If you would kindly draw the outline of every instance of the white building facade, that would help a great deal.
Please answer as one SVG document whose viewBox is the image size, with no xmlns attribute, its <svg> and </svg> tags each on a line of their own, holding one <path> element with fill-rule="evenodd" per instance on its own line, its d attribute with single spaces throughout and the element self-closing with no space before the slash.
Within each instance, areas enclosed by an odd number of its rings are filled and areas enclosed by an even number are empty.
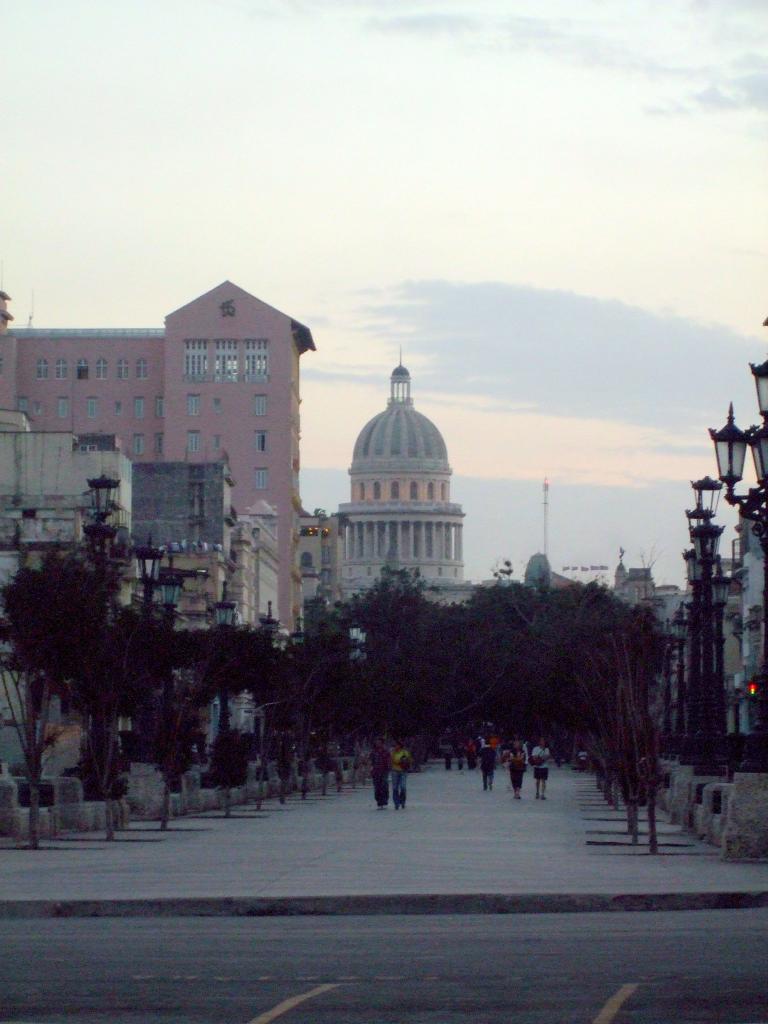
<svg viewBox="0 0 768 1024">
<path fill-rule="evenodd" d="M 351 500 L 339 507 L 342 542 L 342 589 L 345 597 L 372 586 L 384 566 L 418 571 L 430 588 L 434 588 L 444 600 L 461 600 L 467 587 L 463 582 L 463 512 L 461 506 L 451 501 L 450 486 L 451 471 L 444 439 L 435 425 L 413 407 L 410 373 L 400 364 L 392 372 L 390 398 L 386 409 L 365 424 L 355 444 L 351 469 Z"/>
</svg>

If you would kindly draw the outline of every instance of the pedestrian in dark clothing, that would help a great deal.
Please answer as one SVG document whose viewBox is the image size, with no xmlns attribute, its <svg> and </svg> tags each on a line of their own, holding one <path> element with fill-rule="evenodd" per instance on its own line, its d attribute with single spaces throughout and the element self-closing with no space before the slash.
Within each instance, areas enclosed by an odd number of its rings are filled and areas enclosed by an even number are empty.
<svg viewBox="0 0 768 1024">
<path fill-rule="evenodd" d="M 493 786 L 494 773 L 496 764 L 496 750 L 486 743 L 479 752 L 479 760 L 482 773 L 483 785 L 484 790 L 492 790 Z"/>
<path fill-rule="evenodd" d="M 467 759 L 467 766 L 468 770 L 475 770 L 477 765 L 477 748 L 474 740 L 469 740 L 466 747 Z"/>
<path fill-rule="evenodd" d="M 523 780 L 523 776 L 526 770 L 527 759 L 525 751 L 521 742 L 518 740 L 513 743 L 508 760 L 510 779 L 515 799 L 521 799 L 521 789 Z"/>
<path fill-rule="evenodd" d="M 463 770 L 465 751 L 464 745 L 461 743 L 457 743 L 455 746 L 455 752 L 457 760 L 457 767 L 459 771 Z"/>
<path fill-rule="evenodd" d="M 377 805 L 380 809 L 384 809 L 389 803 L 389 776 L 391 765 L 391 754 L 383 739 L 376 738 L 371 756 L 371 770 L 375 797 Z"/>
</svg>

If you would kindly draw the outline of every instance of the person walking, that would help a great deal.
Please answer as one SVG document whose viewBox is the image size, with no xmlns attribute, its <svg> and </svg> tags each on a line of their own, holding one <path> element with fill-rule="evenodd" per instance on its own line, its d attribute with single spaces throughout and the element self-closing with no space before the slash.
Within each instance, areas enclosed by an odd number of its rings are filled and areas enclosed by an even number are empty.
<svg viewBox="0 0 768 1024">
<path fill-rule="evenodd" d="M 464 745 L 462 741 L 457 741 L 454 746 L 454 751 L 457 761 L 457 767 L 459 771 L 463 770 L 465 750 Z"/>
<path fill-rule="evenodd" d="M 531 752 L 530 760 L 534 767 L 534 775 L 536 790 L 535 795 L 536 799 L 546 799 L 546 787 L 549 769 L 549 763 L 551 759 L 551 752 L 547 746 L 545 738 L 541 737 L 537 746 L 535 746 Z"/>
<path fill-rule="evenodd" d="M 373 782 L 375 799 L 379 809 L 384 809 L 389 803 L 389 777 L 391 766 L 391 754 L 382 737 L 380 737 L 375 740 L 371 756 L 371 773 Z"/>
<path fill-rule="evenodd" d="M 477 765 L 477 747 L 473 738 L 466 743 L 467 765 L 468 770 L 475 770 Z"/>
<path fill-rule="evenodd" d="M 450 740 L 444 738 L 440 744 L 440 750 L 444 758 L 445 768 L 447 770 L 451 770 L 452 766 L 453 746 Z"/>
<path fill-rule="evenodd" d="M 527 762 L 526 754 L 521 740 L 515 740 L 509 753 L 508 760 L 510 779 L 513 791 L 514 799 L 521 799 L 521 789 Z"/>
<path fill-rule="evenodd" d="M 407 773 L 412 764 L 412 757 L 401 741 L 397 741 L 391 755 L 392 791 L 393 802 L 395 809 L 405 808 L 407 795 L 406 788 Z"/>
<path fill-rule="evenodd" d="M 484 744 L 479 753 L 479 757 L 483 783 L 483 791 L 493 790 L 493 782 L 496 763 L 496 749 L 488 744 Z"/>
</svg>

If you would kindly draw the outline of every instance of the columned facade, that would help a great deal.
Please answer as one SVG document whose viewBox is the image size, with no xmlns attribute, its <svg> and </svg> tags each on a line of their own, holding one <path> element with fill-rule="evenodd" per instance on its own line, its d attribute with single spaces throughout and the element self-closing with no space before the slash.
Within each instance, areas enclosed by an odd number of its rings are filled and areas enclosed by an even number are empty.
<svg viewBox="0 0 768 1024">
<path fill-rule="evenodd" d="M 463 514 L 461 506 L 450 501 L 450 471 L 444 439 L 431 421 L 414 409 L 410 393 L 411 377 L 401 364 L 393 371 L 388 409 L 374 417 L 363 429 L 357 441 L 350 470 L 352 499 L 339 507 L 343 530 L 342 586 L 346 595 L 371 587 L 384 566 L 418 571 L 430 587 L 436 588 L 444 600 L 450 600 L 450 590 L 463 587 Z"/>
</svg>

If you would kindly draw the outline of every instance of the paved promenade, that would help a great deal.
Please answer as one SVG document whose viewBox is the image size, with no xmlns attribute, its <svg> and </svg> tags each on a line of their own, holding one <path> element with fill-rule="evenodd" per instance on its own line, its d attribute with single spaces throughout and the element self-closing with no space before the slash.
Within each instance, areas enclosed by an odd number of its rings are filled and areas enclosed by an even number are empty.
<svg viewBox="0 0 768 1024">
<path fill-rule="evenodd" d="M 621 847 L 623 816 L 610 811 L 597 794 L 592 777 L 575 774 L 569 769 L 552 769 L 546 802 L 534 800 L 531 773 L 526 774 L 523 801 L 513 801 L 504 772 L 497 772 L 495 790 L 483 793 L 479 772 L 448 772 L 435 763 L 409 779 L 408 805 L 404 811 L 376 809 L 370 786 L 301 800 L 293 796 L 284 807 L 270 800 L 259 814 L 252 805 L 234 808 L 230 821 L 214 814 L 176 819 L 167 833 L 160 833 L 155 823 L 138 823 L 111 845 L 93 834 L 46 842 L 40 852 L 0 848 L 0 900 L 143 899 L 198 897 L 276 897 L 361 895 L 489 893 L 508 894 L 610 894 L 768 891 L 768 864 L 721 863 L 715 849 L 697 842 L 676 828 L 662 823 L 662 856 L 650 857 L 643 848 Z"/>
</svg>

